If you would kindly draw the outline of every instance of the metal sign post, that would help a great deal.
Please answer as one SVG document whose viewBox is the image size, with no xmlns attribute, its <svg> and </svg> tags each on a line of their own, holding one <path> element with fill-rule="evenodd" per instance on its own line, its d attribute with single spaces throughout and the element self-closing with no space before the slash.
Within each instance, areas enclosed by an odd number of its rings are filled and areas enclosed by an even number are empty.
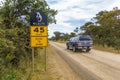
<svg viewBox="0 0 120 80">
<path fill-rule="evenodd" d="M 46 56 L 47 58 L 46 53 L 46 46 L 45 48 L 45 72 L 47 68 L 46 67 L 47 66 L 46 59 L 47 59 Z"/>
<path fill-rule="evenodd" d="M 33 74 L 34 72 L 34 48 L 32 48 L 32 64 Z"/>
<path fill-rule="evenodd" d="M 42 11 L 39 10 L 31 14 L 30 19 L 30 26 L 31 24 L 30 31 L 30 44 L 32 48 L 32 62 L 33 66 L 32 64 L 33 68 L 33 73 L 34 71 L 34 54 L 35 50 L 34 52 L 34 47 L 45 47 L 45 72 L 46 70 L 46 48 L 48 44 L 48 29 L 47 24 L 48 26 L 47 17 Z"/>
</svg>

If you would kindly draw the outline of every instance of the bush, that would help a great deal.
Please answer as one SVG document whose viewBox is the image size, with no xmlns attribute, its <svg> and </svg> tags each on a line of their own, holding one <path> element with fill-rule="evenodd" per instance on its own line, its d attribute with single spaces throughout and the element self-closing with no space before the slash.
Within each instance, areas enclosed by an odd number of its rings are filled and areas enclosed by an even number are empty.
<svg viewBox="0 0 120 80">
<path fill-rule="evenodd" d="M 18 63 L 22 60 L 21 59 L 27 60 L 25 59 L 27 58 L 31 59 L 31 48 L 29 46 L 29 40 L 30 42 L 29 38 L 30 40 L 29 35 L 29 27 L 20 27 L 22 28 L 6 29 L 0 29 L 0 80 L 18 80 L 18 76 L 20 75 L 20 70 L 21 72 L 22 67 L 19 67 L 20 64 Z"/>
<path fill-rule="evenodd" d="M 114 45 L 113 46 L 118 52 L 119 54 L 120 46 L 120 39 L 115 39 L 114 41 Z"/>
<path fill-rule="evenodd" d="M 0 72 L 1 73 L 0 76 L 0 80 L 17 80 L 17 72 L 13 70 L 9 70 L 5 69 L 3 70 L 1 71 L 3 72 Z"/>
</svg>

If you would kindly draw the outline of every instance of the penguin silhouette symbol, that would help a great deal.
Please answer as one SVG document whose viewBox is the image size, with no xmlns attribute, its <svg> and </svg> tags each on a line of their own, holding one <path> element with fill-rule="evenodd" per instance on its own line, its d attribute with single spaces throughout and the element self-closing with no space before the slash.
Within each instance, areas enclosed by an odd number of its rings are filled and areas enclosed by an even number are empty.
<svg viewBox="0 0 120 80">
<path fill-rule="evenodd" d="M 37 23 L 40 23 L 42 21 L 42 17 L 40 13 L 38 12 L 36 12 L 36 17 Z"/>
</svg>

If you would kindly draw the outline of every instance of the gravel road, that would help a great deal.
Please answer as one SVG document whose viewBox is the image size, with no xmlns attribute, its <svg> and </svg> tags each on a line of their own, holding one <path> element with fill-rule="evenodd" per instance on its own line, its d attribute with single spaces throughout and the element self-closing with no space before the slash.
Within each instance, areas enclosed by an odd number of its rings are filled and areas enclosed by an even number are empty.
<svg viewBox="0 0 120 80">
<path fill-rule="evenodd" d="M 54 42 L 50 42 L 50 45 L 52 45 L 59 55 L 60 56 L 66 61 L 69 65 L 82 79 L 83 80 L 120 80 L 120 55 L 118 54 L 116 54 L 108 52 L 96 50 L 92 49 L 89 53 L 77 52 L 76 53 L 66 49 L 66 45 L 61 43 Z"/>
</svg>

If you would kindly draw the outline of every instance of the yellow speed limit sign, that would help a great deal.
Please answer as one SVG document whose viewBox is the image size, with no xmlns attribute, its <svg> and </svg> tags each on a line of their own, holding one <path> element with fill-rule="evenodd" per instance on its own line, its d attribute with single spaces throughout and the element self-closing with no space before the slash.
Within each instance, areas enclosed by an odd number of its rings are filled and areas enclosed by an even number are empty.
<svg viewBox="0 0 120 80">
<path fill-rule="evenodd" d="M 41 37 L 48 36 L 48 32 L 47 34 L 48 30 L 48 27 L 46 26 L 31 26 L 30 31 L 30 33 L 31 31 L 30 36 L 36 36 L 39 37 L 37 36 Z"/>
</svg>

